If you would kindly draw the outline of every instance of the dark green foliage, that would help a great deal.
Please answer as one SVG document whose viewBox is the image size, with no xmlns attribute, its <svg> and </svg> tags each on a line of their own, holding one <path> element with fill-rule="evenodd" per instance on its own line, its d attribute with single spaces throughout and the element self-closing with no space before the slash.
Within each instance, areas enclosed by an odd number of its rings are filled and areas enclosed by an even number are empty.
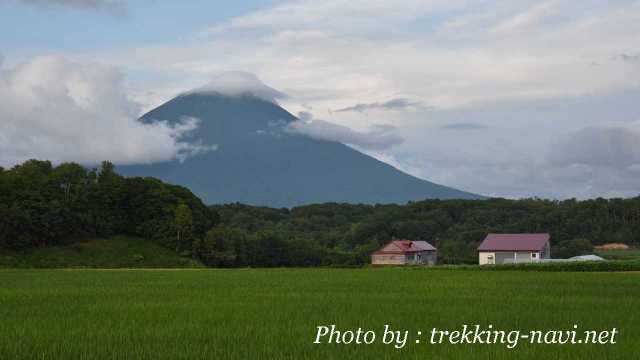
<svg viewBox="0 0 640 360">
<path fill-rule="evenodd" d="M 640 198 L 628 199 L 606 199 L 553 201 L 536 199 L 515 200 L 495 199 L 481 201 L 467 200 L 430 200 L 400 205 L 361 205 L 330 203 L 304 206 L 291 209 L 275 209 L 237 204 L 210 206 L 225 226 L 245 231 L 247 238 L 247 257 L 251 266 L 258 266 L 359 265 L 368 263 L 372 252 L 393 238 L 425 240 L 438 247 L 440 264 L 477 264 L 477 247 L 488 232 L 550 232 L 552 237 L 552 257 L 559 258 L 592 253 L 592 245 L 616 241 L 638 246 L 640 239 Z"/>
<path fill-rule="evenodd" d="M 186 241 L 193 241 L 193 220 L 191 211 L 189 207 L 184 203 L 180 203 L 176 208 L 174 214 L 174 226 L 176 230 L 176 244 L 180 244 Z"/>
<path fill-rule="evenodd" d="M 177 186 L 165 184 L 158 180 L 149 178 L 125 178 L 115 173 L 113 164 L 104 161 L 99 171 L 86 169 L 79 165 L 67 163 L 54 167 L 47 161 L 31 160 L 0 173 L 0 248 L 15 250 L 60 245 L 88 237 L 107 237 L 117 234 L 127 234 L 151 239 L 159 244 L 179 250 L 191 249 L 193 237 L 201 237 L 212 225 L 215 217 L 206 206 L 188 190 Z M 188 209 L 181 209 L 183 217 L 178 225 L 175 221 L 176 210 L 180 204 Z M 176 238 L 178 227 L 189 235 Z"/>
<path fill-rule="evenodd" d="M 223 226 L 216 226 L 207 232 L 203 240 L 196 240 L 193 244 L 193 254 L 209 266 L 227 267 L 238 266 L 243 266 L 248 264 L 247 253 L 247 237 L 244 231 Z"/>
<path fill-rule="evenodd" d="M 439 262 L 447 264 L 460 264 L 477 262 L 477 257 L 476 246 L 474 242 L 467 242 L 456 239 L 448 239 L 439 243 L 438 252 Z"/>
<path fill-rule="evenodd" d="M 559 258 L 592 253 L 592 246 L 609 242 L 622 242 L 636 247 L 640 243 L 640 198 L 551 201 L 537 199 L 515 200 L 498 199 L 484 200 L 430 200 L 400 205 L 365 205 L 329 203 L 278 209 L 237 204 L 206 206 L 187 189 L 150 178 L 124 178 L 115 172 L 112 164 L 104 162 L 99 170 L 87 170 L 77 164 L 62 164 L 54 168 L 50 162 L 33 160 L 0 173 L 0 248 L 13 250 L 60 245 L 89 237 L 107 237 L 119 234 L 127 234 L 147 239 L 182 254 L 194 256 L 210 266 L 222 267 L 345 266 L 359 266 L 369 263 L 371 253 L 393 238 L 425 240 L 438 247 L 440 262 L 446 264 L 477 264 L 476 247 L 489 232 L 551 232 L 552 257 Z"/>
<path fill-rule="evenodd" d="M 595 254 L 609 260 L 640 260 L 640 249 L 636 249 L 624 250 L 623 249 L 617 250 L 599 250 L 595 251 Z"/>
<path fill-rule="evenodd" d="M 204 267 L 201 263 L 188 256 L 182 256 L 174 251 L 145 239 L 120 236 L 107 239 L 94 239 L 84 240 L 67 245 L 50 246 L 45 248 L 34 248 L 17 251 L 5 250 L 0 250 L 0 268 L 140 268 L 185 268 Z"/>
<path fill-rule="evenodd" d="M 487 270 L 494 270 L 498 271 L 503 270 L 540 271 L 553 271 L 557 272 L 561 271 L 582 272 L 610 272 L 633 271 L 640 271 L 640 260 L 623 261 L 615 260 L 613 261 L 573 261 L 549 262 L 526 264 L 513 264 L 494 266 L 479 266 L 478 269 Z"/>
<path fill-rule="evenodd" d="M 554 247 L 552 255 L 555 258 L 568 258 L 581 255 L 593 254 L 593 245 L 589 240 L 585 239 L 573 239 L 560 242 Z"/>
</svg>

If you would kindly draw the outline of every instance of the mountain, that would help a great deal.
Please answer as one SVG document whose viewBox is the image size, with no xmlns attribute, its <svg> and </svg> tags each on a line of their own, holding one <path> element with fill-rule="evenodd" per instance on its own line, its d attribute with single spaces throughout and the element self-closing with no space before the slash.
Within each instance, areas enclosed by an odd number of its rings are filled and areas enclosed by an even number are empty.
<svg viewBox="0 0 640 360">
<path fill-rule="evenodd" d="M 187 187 L 208 204 L 237 202 L 275 207 L 290 207 L 304 204 L 329 202 L 366 203 L 402 203 L 430 198 L 449 199 L 478 199 L 480 196 L 422 180 L 402 172 L 393 167 L 338 142 L 320 140 L 285 130 L 287 125 L 298 119 L 277 105 L 248 93 L 232 96 L 209 91 L 188 93 L 177 97 L 144 115 L 140 120 L 146 123 L 165 120 L 170 122 L 187 117 L 200 118 L 200 126 L 190 135 L 190 141 L 201 140 L 203 144 L 217 145 L 217 149 L 192 156 L 183 161 L 178 160 L 155 164 L 118 167 L 121 173 L 130 176 L 149 176 Z"/>
</svg>

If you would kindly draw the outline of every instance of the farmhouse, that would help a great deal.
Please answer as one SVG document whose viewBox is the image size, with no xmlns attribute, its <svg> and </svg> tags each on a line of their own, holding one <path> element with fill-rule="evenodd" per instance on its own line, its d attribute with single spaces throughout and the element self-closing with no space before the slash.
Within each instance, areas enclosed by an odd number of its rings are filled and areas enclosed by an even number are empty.
<svg viewBox="0 0 640 360">
<path fill-rule="evenodd" d="M 437 251 L 435 247 L 425 241 L 399 240 L 393 240 L 372 254 L 372 264 L 377 265 L 403 265 L 422 264 L 435 265 L 437 261 Z"/>
<path fill-rule="evenodd" d="M 479 265 L 492 264 L 500 264 L 523 263 L 535 262 L 550 257 L 550 235 L 546 233 L 541 233 L 537 234 L 488 234 L 478 248 L 479 260 Z"/>
</svg>

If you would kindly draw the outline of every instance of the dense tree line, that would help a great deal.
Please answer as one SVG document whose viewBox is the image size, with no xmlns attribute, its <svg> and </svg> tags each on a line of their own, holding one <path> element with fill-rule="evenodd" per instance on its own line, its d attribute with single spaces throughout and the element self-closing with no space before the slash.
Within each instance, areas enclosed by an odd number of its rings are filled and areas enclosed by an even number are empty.
<svg viewBox="0 0 640 360">
<path fill-rule="evenodd" d="M 236 235 L 226 239 L 248 239 L 268 236 L 271 241 L 277 243 L 281 265 L 302 264 L 322 265 L 343 264 L 362 264 L 368 262 L 370 253 L 393 238 L 426 240 L 438 247 L 440 263 L 477 263 L 476 248 L 488 233 L 550 232 L 552 237 L 552 256 L 558 258 L 593 253 L 593 245 L 611 242 L 621 242 L 636 246 L 640 244 L 640 197 L 629 199 L 597 199 L 582 201 L 573 200 L 557 201 L 534 199 L 515 200 L 499 199 L 481 200 L 430 200 L 410 203 L 406 205 L 378 205 L 320 204 L 287 209 L 275 209 L 235 204 L 212 206 L 224 227 L 209 235 L 213 238 L 221 238 L 219 231 L 233 231 Z M 227 266 L 240 265 L 245 263 L 232 263 L 234 258 L 243 259 L 252 258 L 245 245 L 234 250 L 233 241 L 224 244 L 226 261 L 212 263 Z M 204 241 L 215 247 L 207 236 Z"/>
<path fill-rule="evenodd" d="M 550 232 L 552 236 L 552 256 L 563 257 L 592 252 L 592 245 L 610 242 L 619 242 L 636 245 L 640 242 L 640 198 L 550 201 L 538 199 L 512 200 L 501 199 L 481 200 L 429 200 L 400 205 L 359 205 L 330 203 L 304 206 L 288 209 L 277 209 L 236 204 L 206 206 L 186 188 L 167 184 L 152 178 L 125 178 L 116 173 L 112 164 L 106 162 L 98 169 L 88 169 L 76 164 L 66 163 L 54 167 L 50 162 L 32 160 L 8 170 L 0 169 L 0 248 L 16 250 L 69 243 L 88 237 L 107 237 L 119 234 L 133 235 L 150 239 L 187 256 L 194 256 L 209 266 L 227 267 L 250 266 L 308 266 L 359 265 L 369 262 L 369 254 L 393 238 L 424 239 L 438 247 L 440 261 L 446 263 L 477 263 L 476 248 L 488 232 Z"/>
<path fill-rule="evenodd" d="M 105 161 L 99 170 L 95 169 L 88 170 L 78 164 L 66 163 L 54 167 L 50 162 L 30 160 L 9 170 L 0 170 L 0 248 L 18 250 L 33 247 L 40 247 L 65 244 L 89 237 L 107 237 L 119 234 L 128 234 L 147 238 L 179 251 L 190 251 L 194 237 L 202 237 L 215 221 L 215 217 L 207 207 L 186 188 L 165 184 L 154 178 L 124 178 L 115 172 L 113 164 Z M 185 231 L 176 220 L 176 209 L 188 208 L 189 223 Z"/>
</svg>

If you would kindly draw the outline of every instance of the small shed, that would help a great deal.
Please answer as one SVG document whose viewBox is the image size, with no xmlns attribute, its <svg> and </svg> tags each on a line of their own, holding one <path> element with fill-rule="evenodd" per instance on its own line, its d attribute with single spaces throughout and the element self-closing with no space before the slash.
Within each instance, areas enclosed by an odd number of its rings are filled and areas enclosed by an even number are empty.
<svg viewBox="0 0 640 360">
<path fill-rule="evenodd" d="M 550 235 L 547 233 L 536 233 L 534 234 L 488 234 L 478 248 L 479 260 L 479 265 L 492 264 L 502 264 L 525 263 L 536 262 L 541 260 L 550 258 Z"/>
<path fill-rule="evenodd" d="M 393 240 L 371 255 L 373 265 L 411 265 L 418 264 L 435 265 L 437 262 L 437 249 L 426 241 L 400 240 Z"/>
</svg>

